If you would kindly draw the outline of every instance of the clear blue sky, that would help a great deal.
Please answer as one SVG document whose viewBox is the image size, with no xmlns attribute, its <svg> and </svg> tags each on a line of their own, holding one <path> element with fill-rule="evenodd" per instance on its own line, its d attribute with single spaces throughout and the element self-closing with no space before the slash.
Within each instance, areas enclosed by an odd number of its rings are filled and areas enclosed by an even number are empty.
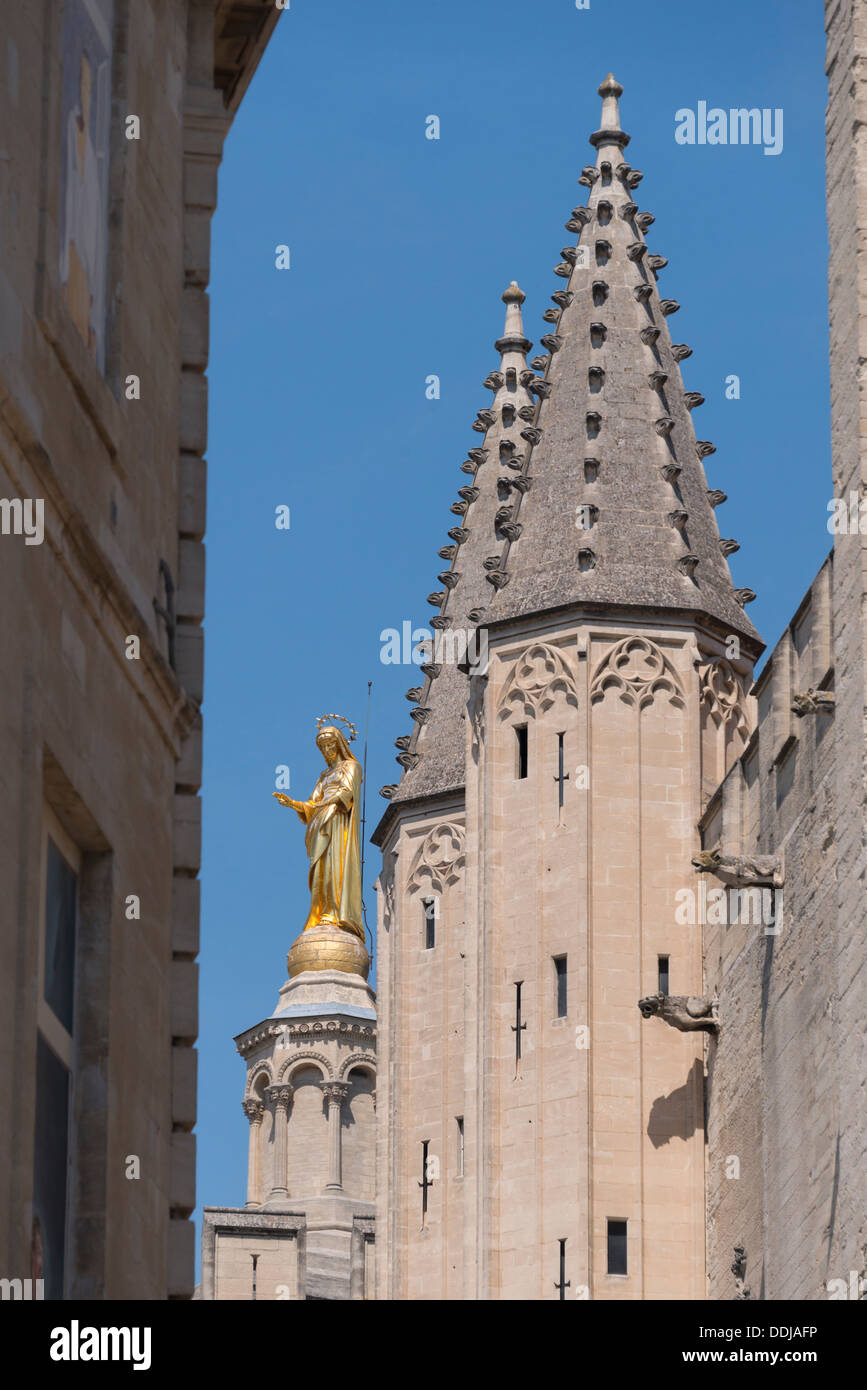
<svg viewBox="0 0 867 1390">
<path fill-rule="evenodd" d="M 492 343 L 503 330 L 502 291 L 514 277 L 526 292 L 525 331 L 538 343 L 562 245 L 574 240 L 562 224 L 587 193 L 576 182 L 600 115 L 599 83 L 610 69 L 625 88 L 621 106 L 630 162 L 646 174 L 636 200 L 657 216 L 647 241 L 670 259 L 661 286 L 681 303 L 676 336 L 695 349 L 684 370 L 686 388 L 704 392 L 699 434 L 717 443 L 708 482 L 728 492 L 720 529 L 742 543 L 731 564 L 736 583 L 758 591 L 749 615 L 772 647 L 830 547 L 826 507 L 830 494 L 822 15 L 819 0 L 733 0 L 713 8 L 685 0 L 594 0 L 585 12 L 568 0 L 442 0 L 430 6 L 401 0 L 291 0 L 227 139 L 213 227 L 211 345 L 198 1194 L 202 1205 L 244 1203 L 248 1124 L 240 1109 L 244 1070 L 231 1038 L 270 1014 L 285 974 L 285 953 L 306 916 L 306 865 L 299 822 L 271 799 L 276 765 L 289 764 L 293 795 L 309 795 L 321 762 L 312 741 L 316 715 L 337 710 L 363 725 L 367 682 L 373 680 L 368 786 L 368 833 L 386 806 L 377 788 L 398 778 L 392 739 L 412 728 L 403 692 L 416 683 L 416 668 L 381 665 L 379 632 L 407 621 L 426 627 L 447 530 L 476 411 L 491 400 L 481 381 L 499 362 Z M 784 146 L 776 158 L 755 147 L 681 146 L 674 141 L 675 111 L 698 104 L 784 109 Z M 741 400 L 726 401 L 723 382 L 730 372 L 741 377 Z M 290 246 L 291 269 L 274 268 L 276 245 Z M 441 399 L 425 399 L 425 377 L 441 377 Z M 280 504 L 292 509 L 288 533 L 273 525 Z M 425 117 L 441 120 L 440 141 L 425 139 Z M 368 845 L 367 884 L 374 879 L 379 855 Z"/>
</svg>

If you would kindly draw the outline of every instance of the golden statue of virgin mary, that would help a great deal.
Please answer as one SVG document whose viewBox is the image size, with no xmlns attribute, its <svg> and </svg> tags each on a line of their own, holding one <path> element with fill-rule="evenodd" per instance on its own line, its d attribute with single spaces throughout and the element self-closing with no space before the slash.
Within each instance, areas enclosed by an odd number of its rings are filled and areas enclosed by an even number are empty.
<svg viewBox="0 0 867 1390">
<path fill-rule="evenodd" d="M 290 978 L 307 970 L 340 970 L 367 976 L 369 965 L 362 914 L 362 893 L 360 851 L 360 804 L 362 771 L 339 727 L 320 721 L 316 742 L 326 763 L 308 800 L 300 801 L 275 791 L 274 796 L 283 805 L 295 810 L 305 827 L 305 846 L 309 863 L 310 910 L 302 932 L 291 947 L 287 960 Z"/>
</svg>

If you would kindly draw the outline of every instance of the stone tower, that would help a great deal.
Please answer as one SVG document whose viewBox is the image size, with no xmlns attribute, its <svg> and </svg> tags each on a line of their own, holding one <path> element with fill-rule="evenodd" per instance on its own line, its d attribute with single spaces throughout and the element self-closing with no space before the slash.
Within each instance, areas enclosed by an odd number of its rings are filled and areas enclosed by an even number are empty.
<svg viewBox="0 0 867 1390">
<path fill-rule="evenodd" d="M 403 1299 L 704 1298 L 705 1282 L 704 1074 L 716 1027 L 709 999 L 694 1032 L 665 1026 L 685 1011 L 653 999 L 643 1020 L 636 1003 L 644 996 L 703 996 L 701 927 L 677 921 L 678 892 L 693 885 L 701 810 L 750 735 L 750 671 L 762 645 L 743 608 L 754 594 L 734 588 L 726 559 L 737 543 L 720 538 L 713 510 L 726 496 L 707 485 L 703 462 L 714 446 L 696 438 L 691 415 L 703 398 L 683 385 L 680 364 L 692 350 L 671 340 L 668 322 L 679 306 L 656 288 L 665 258 L 649 252 L 644 235 L 654 218 L 635 203 L 642 174 L 626 162 L 615 79 L 603 82 L 601 127 L 590 138 L 597 157 L 579 176 L 590 197 L 565 223 L 578 240 L 564 247 L 541 355 L 528 367 L 519 288 L 509 286 L 500 366 L 484 381 L 494 398 L 474 421 L 479 446 L 469 451 L 433 605 L 438 610 L 421 686 L 410 691 L 415 731 L 396 740 L 404 773 L 373 839 L 383 851 L 378 930 L 379 1023 L 386 1053 L 378 1107 L 378 1297 Z"/>
<path fill-rule="evenodd" d="M 373 1297 L 376 1020 L 374 992 L 361 975 L 342 970 L 312 968 L 296 973 L 281 988 L 277 1004 L 271 1015 L 234 1039 L 247 1068 L 242 1109 L 249 1122 L 247 1202 L 244 1208 L 204 1207 L 202 1298 L 222 1300 L 360 1299 Z"/>
</svg>

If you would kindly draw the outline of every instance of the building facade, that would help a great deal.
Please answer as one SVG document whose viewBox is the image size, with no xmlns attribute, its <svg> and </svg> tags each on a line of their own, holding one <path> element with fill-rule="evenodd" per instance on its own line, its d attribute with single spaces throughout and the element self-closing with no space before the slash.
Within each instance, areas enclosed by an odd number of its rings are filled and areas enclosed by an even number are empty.
<svg viewBox="0 0 867 1390">
<path fill-rule="evenodd" d="M 0 25 L 6 80 L 0 87 L 4 151 L 0 166 L 0 642 L 8 655 L 0 671 L 0 733 L 5 791 L 0 804 L 0 862 L 6 883 L 0 937 L 0 1000 L 5 1018 L 0 1096 L 4 1142 L 0 1156 L 0 1272 L 5 1278 L 44 1278 L 46 1298 L 189 1298 L 194 1280 L 196 1064 L 204 559 L 210 222 L 223 140 L 280 13 L 274 5 L 230 0 L 63 0 L 62 4 L 6 6 Z"/>
<path fill-rule="evenodd" d="M 297 972 L 282 986 L 273 1014 L 234 1039 L 247 1068 L 242 1106 L 249 1125 L 247 1201 L 244 1208 L 203 1208 L 203 1300 L 360 1300 L 374 1297 L 376 1037 L 375 994 L 361 974 L 339 969 L 315 969 Z"/>
<path fill-rule="evenodd" d="M 859 528 L 844 530 L 755 684 L 761 642 L 744 612 L 754 593 L 733 587 L 726 560 L 738 544 L 717 529 L 716 510 L 727 498 L 703 473 L 714 447 L 692 427 L 701 398 L 680 375 L 692 349 L 673 340 L 669 322 L 679 306 L 656 286 L 666 263 L 644 241 L 653 215 L 639 207 L 640 171 L 628 164 L 616 81 L 607 78 L 593 161 L 580 176 L 590 195 L 565 223 L 578 240 L 564 247 L 541 355 L 528 366 L 519 287 L 510 285 L 498 368 L 484 381 L 493 398 L 479 413 L 434 593 L 436 638 L 412 692 L 414 731 L 396 739 L 402 780 L 382 790 L 390 804 L 373 838 L 383 852 L 378 931 L 380 1065 L 377 1170 L 377 1297 L 389 1299 L 778 1299 L 863 1297 L 867 1251 L 863 1090 L 867 1073 L 864 916 L 864 545 Z M 860 388 L 853 373 L 862 327 L 857 229 L 864 218 L 860 145 L 866 5 L 828 4 L 828 183 L 834 497 L 864 496 Z"/>
</svg>

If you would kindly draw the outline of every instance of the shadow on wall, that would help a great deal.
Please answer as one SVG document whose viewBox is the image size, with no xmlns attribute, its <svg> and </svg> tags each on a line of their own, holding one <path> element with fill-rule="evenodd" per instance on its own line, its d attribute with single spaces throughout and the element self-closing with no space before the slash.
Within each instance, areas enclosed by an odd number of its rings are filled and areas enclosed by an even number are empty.
<svg viewBox="0 0 867 1390">
<path fill-rule="evenodd" d="M 647 1133 L 655 1148 L 659 1148 L 674 1138 L 685 1140 L 692 1136 L 701 1123 L 703 1108 L 703 1060 L 697 1057 L 684 1084 L 669 1093 L 654 1100 L 650 1112 Z"/>
</svg>

